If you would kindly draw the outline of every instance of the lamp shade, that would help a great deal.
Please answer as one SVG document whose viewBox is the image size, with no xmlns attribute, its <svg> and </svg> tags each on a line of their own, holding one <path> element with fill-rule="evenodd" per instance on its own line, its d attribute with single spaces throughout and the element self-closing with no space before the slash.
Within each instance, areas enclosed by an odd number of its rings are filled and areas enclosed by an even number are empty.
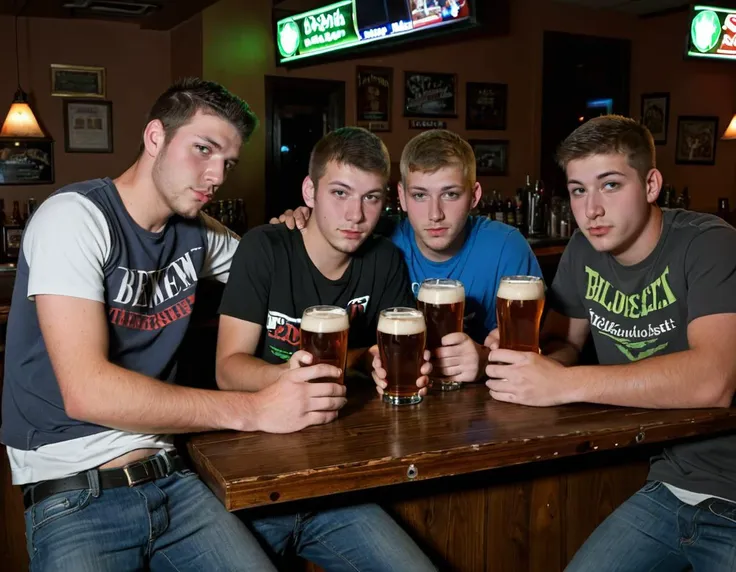
<svg viewBox="0 0 736 572">
<path fill-rule="evenodd" d="M 731 120 L 726 130 L 721 138 L 723 140 L 736 140 L 736 113 Z"/>
<path fill-rule="evenodd" d="M 0 130 L 0 137 L 21 137 L 46 138 L 45 134 L 39 125 L 27 100 L 26 94 L 19 88 L 11 105 L 10 109 Z"/>
</svg>

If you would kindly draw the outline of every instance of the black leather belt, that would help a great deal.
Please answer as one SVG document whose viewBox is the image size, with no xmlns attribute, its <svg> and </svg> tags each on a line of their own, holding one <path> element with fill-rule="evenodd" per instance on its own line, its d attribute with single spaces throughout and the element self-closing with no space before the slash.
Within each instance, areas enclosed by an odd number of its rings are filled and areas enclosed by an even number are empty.
<svg viewBox="0 0 736 572">
<path fill-rule="evenodd" d="M 107 489 L 125 486 L 131 487 L 168 476 L 174 472 L 187 468 L 181 456 L 170 454 L 168 459 L 170 467 L 168 467 L 165 459 L 160 455 L 154 455 L 143 460 L 130 463 L 122 468 L 94 470 L 98 472 L 100 489 Z M 72 476 L 48 481 L 44 481 L 26 487 L 23 492 L 24 504 L 26 509 L 52 495 L 72 490 L 86 489 L 90 487 L 88 476 L 89 471 L 85 471 Z"/>
</svg>

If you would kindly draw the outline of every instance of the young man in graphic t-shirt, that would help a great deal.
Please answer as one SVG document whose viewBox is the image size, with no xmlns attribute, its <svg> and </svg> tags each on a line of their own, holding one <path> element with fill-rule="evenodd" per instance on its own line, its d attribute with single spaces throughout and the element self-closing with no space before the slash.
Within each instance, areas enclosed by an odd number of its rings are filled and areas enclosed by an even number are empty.
<svg viewBox="0 0 736 572">
<path fill-rule="evenodd" d="M 549 294 L 550 311 L 544 324 L 547 356 L 499 349 L 496 331 L 486 342 L 492 349 L 488 359 L 506 365 L 487 365 L 488 385 L 494 398 L 515 403 L 542 406 L 574 402 L 589 402 L 647 408 L 731 407 L 736 385 L 736 230 L 715 216 L 676 209 L 663 211 L 655 204 L 663 179 L 656 167 L 652 134 L 632 119 L 609 115 L 588 121 L 569 136 L 561 146 L 557 157 L 567 176 L 571 205 L 580 229 L 567 246 Z M 653 459 L 647 484 L 606 519 L 585 543 L 569 566 L 570 571 L 733 570 L 736 557 L 736 437 L 732 434 L 672 446 Z M 593 336 L 600 366 L 572 367 L 590 331 Z"/>
<path fill-rule="evenodd" d="M 299 350 L 301 317 L 306 308 L 316 305 L 332 305 L 347 308 L 350 320 L 348 365 L 367 366 L 366 350 L 375 343 L 378 313 L 388 307 L 414 305 L 407 273 L 399 251 L 386 238 L 371 236 L 383 207 L 390 164 L 387 150 L 378 137 L 362 128 L 346 127 L 325 135 L 312 150 L 308 174 L 303 183 L 303 197 L 314 213 L 303 232 L 288 229 L 285 225 L 265 225 L 249 231 L 239 243 L 221 305 L 217 358 L 217 382 L 222 389 L 255 391 L 274 386 L 292 370 L 311 371 L 311 356 Z M 329 571 L 402 572 L 434 570 L 432 564 L 407 535 L 384 511 L 375 505 L 363 505 L 290 517 L 262 518 L 248 523 L 254 532 L 279 555 L 293 545 L 298 553 Z M 321 399 L 331 411 L 344 404 L 337 382 L 312 383 L 325 389 Z M 284 408 L 285 418 L 294 413 Z M 425 364 L 424 374 L 429 373 L 429 364 Z"/>
</svg>

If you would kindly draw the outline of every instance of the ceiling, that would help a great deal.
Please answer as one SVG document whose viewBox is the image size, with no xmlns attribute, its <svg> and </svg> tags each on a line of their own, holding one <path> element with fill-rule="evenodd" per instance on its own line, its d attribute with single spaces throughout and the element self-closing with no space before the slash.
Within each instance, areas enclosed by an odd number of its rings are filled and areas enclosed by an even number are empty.
<svg viewBox="0 0 736 572">
<path fill-rule="evenodd" d="M 590 8 L 612 10 L 630 13 L 641 16 L 647 16 L 686 8 L 691 3 L 687 0 L 555 0 L 560 2 L 576 4 Z M 717 1 L 703 2 L 705 4 L 713 4 L 736 8 L 736 1 L 716 0 Z"/>
<path fill-rule="evenodd" d="M 139 25 L 142 29 L 169 30 L 219 0 L 0 0 L 0 14 L 11 15 L 18 13 L 22 17 L 39 17 L 89 19 L 127 22 Z"/>
</svg>

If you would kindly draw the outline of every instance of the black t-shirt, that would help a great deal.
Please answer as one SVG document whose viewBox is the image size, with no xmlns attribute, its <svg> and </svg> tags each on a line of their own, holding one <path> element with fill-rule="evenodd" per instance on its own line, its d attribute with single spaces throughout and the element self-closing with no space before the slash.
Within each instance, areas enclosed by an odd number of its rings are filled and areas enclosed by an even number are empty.
<svg viewBox="0 0 736 572">
<path fill-rule="evenodd" d="M 669 354 L 689 349 L 687 334 L 688 323 L 700 317 L 724 313 L 736 313 L 736 230 L 715 216 L 676 209 L 664 211 L 663 230 L 657 246 L 646 259 L 632 266 L 622 266 L 610 254 L 596 252 L 582 233 L 576 232 L 564 253 L 549 293 L 550 306 L 563 315 L 589 320 L 599 362 L 604 365 L 632 363 L 653 356 Z M 674 446 L 654 459 L 649 477 L 691 491 L 736 500 L 736 434 Z"/>
<path fill-rule="evenodd" d="M 332 305 L 347 308 L 350 319 L 349 348 L 369 347 L 375 343 L 378 315 L 381 310 L 397 306 L 415 306 L 407 270 L 400 251 L 385 237 L 371 236 L 353 256 L 343 276 L 336 280 L 326 279 L 311 261 L 304 244 L 301 231 L 287 229 L 285 225 L 264 225 L 247 232 L 241 240 L 232 263 L 229 279 L 222 300 L 219 313 L 264 326 L 255 356 L 274 364 L 283 363 L 299 348 L 301 316 L 306 308 L 316 305 Z"/>
</svg>

